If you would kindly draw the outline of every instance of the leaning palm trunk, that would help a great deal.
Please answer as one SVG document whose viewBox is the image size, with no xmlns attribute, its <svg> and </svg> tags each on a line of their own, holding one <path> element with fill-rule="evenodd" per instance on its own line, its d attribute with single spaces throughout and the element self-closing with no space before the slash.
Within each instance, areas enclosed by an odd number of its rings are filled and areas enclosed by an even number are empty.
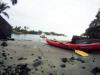
<svg viewBox="0 0 100 75">
<path fill-rule="evenodd" d="M 6 40 L 10 38 L 11 38 L 12 28 L 10 24 L 1 16 L 1 14 L 3 14 L 9 18 L 9 15 L 4 11 L 9 8 L 11 7 L 9 6 L 5 3 L 1 1 L 0 0 L 0 40 Z M 17 0 L 11 0 L 11 1 L 14 6 L 17 2 Z"/>
</svg>

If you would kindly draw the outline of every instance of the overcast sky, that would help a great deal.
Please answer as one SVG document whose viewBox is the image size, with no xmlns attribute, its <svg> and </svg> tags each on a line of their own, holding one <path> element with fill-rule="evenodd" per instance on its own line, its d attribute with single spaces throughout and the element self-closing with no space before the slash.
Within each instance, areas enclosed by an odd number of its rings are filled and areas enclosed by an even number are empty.
<svg viewBox="0 0 100 75">
<path fill-rule="evenodd" d="M 96 13 L 97 13 L 99 8 L 100 8 L 100 0 L 18 0 L 18 4 L 12 7 L 10 8 L 12 9 L 7 10 L 8 14 L 10 15 L 10 19 L 8 19 L 5 17 L 3 18 L 7 19 L 8 22 L 13 26 L 28 26 L 30 30 L 31 29 L 38 30 L 48 31 L 52 31 L 60 33 L 63 33 L 69 36 L 72 35 L 78 35 L 85 32 L 86 28 L 88 28 L 88 27 L 90 23 L 95 17 Z"/>
</svg>

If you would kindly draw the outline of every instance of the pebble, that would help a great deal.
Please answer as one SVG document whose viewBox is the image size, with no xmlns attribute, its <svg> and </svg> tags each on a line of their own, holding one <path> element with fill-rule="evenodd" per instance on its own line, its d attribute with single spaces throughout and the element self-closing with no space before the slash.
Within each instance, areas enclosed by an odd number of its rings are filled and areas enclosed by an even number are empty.
<svg viewBox="0 0 100 75">
<path fill-rule="evenodd" d="M 62 67 L 60 68 L 65 68 L 67 66 L 64 64 L 59 65 Z"/>
<path fill-rule="evenodd" d="M 66 63 L 67 61 L 68 63 L 68 59 L 66 58 L 61 58 L 62 62 Z"/>
</svg>

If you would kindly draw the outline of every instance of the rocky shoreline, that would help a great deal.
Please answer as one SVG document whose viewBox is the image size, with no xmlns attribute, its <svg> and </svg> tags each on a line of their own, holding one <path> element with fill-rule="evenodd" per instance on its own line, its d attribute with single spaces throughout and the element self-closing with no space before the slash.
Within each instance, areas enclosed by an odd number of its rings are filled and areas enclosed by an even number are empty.
<svg viewBox="0 0 100 75">
<path fill-rule="evenodd" d="M 0 51 L 0 75 L 85 75 L 99 75 L 100 73 L 100 62 L 99 57 L 100 59 L 100 54 L 98 53 L 91 53 L 90 52 L 89 57 L 80 57 L 80 56 L 75 54 L 73 51 L 61 49 L 49 46 L 41 40 L 37 41 L 36 40 L 32 41 L 25 41 L 19 40 L 21 41 L 9 41 L 7 42 L 7 46 L 3 46 L 1 42 Z"/>
</svg>

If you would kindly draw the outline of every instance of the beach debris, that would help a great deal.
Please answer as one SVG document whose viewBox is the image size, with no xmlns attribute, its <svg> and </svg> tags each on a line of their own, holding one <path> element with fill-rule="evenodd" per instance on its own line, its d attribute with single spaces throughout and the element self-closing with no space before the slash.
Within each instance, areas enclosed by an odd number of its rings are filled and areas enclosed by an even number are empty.
<svg viewBox="0 0 100 75">
<path fill-rule="evenodd" d="M 1 43 L 1 46 L 5 47 L 9 45 L 4 41 Z"/>
<path fill-rule="evenodd" d="M 66 63 L 67 61 L 68 63 L 68 59 L 66 58 L 61 58 L 62 62 Z"/>
<path fill-rule="evenodd" d="M 60 66 L 61 68 L 65 68 L 67 66 L 65 64 L 61 64 Z"/>
<path fill-rule="evenodd" d="M 100 73 L 100 68 L 98 67 L 96 67 L 92 69 L 91 72 L 95 75 L 98 73 Z"/>
<path fill-rule="evenodd" d="M 37 67 L 41 65 L 42 63 L 42 61 L 40 60 L 35 60 L 33 64 L 33 67 Z"/>
</svg>

